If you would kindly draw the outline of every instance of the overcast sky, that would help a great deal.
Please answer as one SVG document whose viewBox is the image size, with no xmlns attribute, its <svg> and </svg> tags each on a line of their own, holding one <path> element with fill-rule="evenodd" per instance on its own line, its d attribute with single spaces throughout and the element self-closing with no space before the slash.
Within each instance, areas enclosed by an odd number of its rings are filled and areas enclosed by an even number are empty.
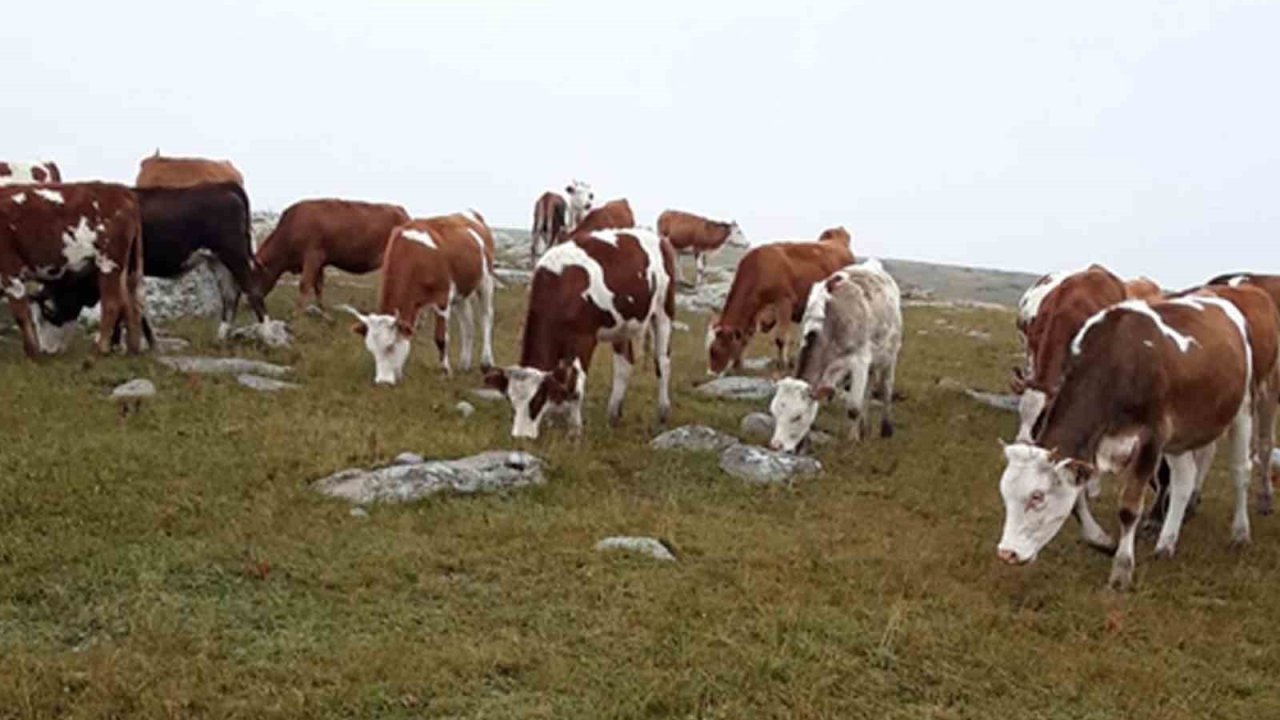
<svg viewBox="0 0 1280 720">
<path fill-rule="evenodd" d="M 54 158 L 68 179 L 132 180 L 140 157 L 154 150 L 232 159 L 242 171 L 255 206 L 279 210 L 301 197 L 332 196 L 398 201 L 422 217 L 474 206 L 495 225 L 529 226 L 535 196 L 576 177 L 594 183 L 598 199 L 627 196 L 645 225 L 667 206 L 738 220 L 750 238 L 813 237 L 824 227 L 842 223 L 854 232 L 857 253 L 1037 271 L 1101 262 L 1124 274 L 1146 273 L 1170 285 L 1188 284 L 1223 269 L 1280 270 L 1280 3 L 1186 2 L 801 2 L 417 1 L 157 3 L 91 1 L 15 3 L 0 26 L 0 159 Z"/>
</svg>

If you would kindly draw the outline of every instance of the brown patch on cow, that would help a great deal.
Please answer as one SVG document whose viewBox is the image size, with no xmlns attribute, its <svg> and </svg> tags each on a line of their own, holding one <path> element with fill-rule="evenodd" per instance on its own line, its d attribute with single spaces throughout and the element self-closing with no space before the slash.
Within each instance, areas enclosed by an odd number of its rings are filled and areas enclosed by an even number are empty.
<svg viewBox="0 0 1280 720">
<path fill-rule="evenodd" d="M 601 230 L 616 229 L 625 229 L 635 227 L 635 218 L 628 201 L 624 199 L 616 199 L 590 210 L 580 223 L 567 233 L 565 240 L 574 240 L 587 237 L 593 232 Z"/>
<path fill-rule="evenodd" d="M 1095 264 L 1084 270 L 1068 277 L 1043 298 L 1036 316 L 1024 325 L 1019 320 L 1019 327 L 1025 339 L 1028 369 L 1022 376 L 1016 373 L 1012 384 L 1016 393 L 1031 389 L 1045 393 L 1050 403 L 1060 381 L 1071 341 L 1089 318 L 1102 310 L 1126 299 L 1126 286 L 1119 278 L 1102 266 Z M 1046 275 L 1036 285 L 1041 285 L 1049 280 Z"/>
</svg>

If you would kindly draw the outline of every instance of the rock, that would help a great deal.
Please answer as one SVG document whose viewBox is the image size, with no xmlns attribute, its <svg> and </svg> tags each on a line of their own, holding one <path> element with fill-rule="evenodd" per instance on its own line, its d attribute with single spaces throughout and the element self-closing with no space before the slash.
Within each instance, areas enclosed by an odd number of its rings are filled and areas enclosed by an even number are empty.
<svg viewBox="0 0 1280 720">
<path fill-rule="evenodd" d="M 772 359 L 765 357 L 755 357 L 745 359 L 742 364 L 745 369 L 757 371 L 768 369 L 772 364 Z"/>
<path fill-rule="evenodd" d="M 966 332 L 966 336 L 982 341 L 989 341 L 992 337 L 991 333 L 984 331 L 974 329 Z"/>
<path fill-rule="evenodd" d="M 672 322 L 671 326 L 673 331 L 680 332 L 690 332 L 690 326 L 686 323 L 677 320 Z"/>
<path fill-rule="evenodd" d="M 445 491 L 467 494 L 501 491 L 545 483 L 542 460 L 527 453 L 512 451 L 491 451 L 451 461 L 429 461 L 421 463 L 389 466 L 370 470 L 356 469 L 345 470 L 313 482 L 313 488 L 320 493 L 360 505 L 376 502 L 408 502 Z"/>
<path fill-rule="evenodd" d="M 207 263 L 199 263 L 191 271 L 176 279 L 146 278 L 144 285 L 146 312 L 150 319 L 164 321 L 186 316 L 216 316 L 221 312 L 222 303 L 216 276 Z"/>
<path fill-rule="evenodd" d="M 494 267 L 494 273 L 495 277 L 504 284 L 513 285 L 526 285 L 530 283 L 533 274 L 531 270 L 501 267 Z"/>
<path fill-rule="evenodd" d="M 421 464 L 426 462 L 425 458 L 417 453 L 409 452 L 402 452 L 393 459 L 392 464 L 395 465 L 408 465 Z"/>
<path fill-rule="evenodd" d="M 155 351 L 162 353 L 169 353 L 180 352 L 190 348 L 191 343 L 183 338 L 165 336 L 156 338 L 156 344 Z"/>
<path fill-rule="evenodd" d="M 110 397 L 117 400 L 133 400 L 154 397 L 156 394 L 156 388 L 151 380 L 143 378 L 139 378 L 124 383 L 114 388 Z"/>
<path fill-rule="evenodd" d="M 360 507 L 354 507 L 350 509 L 349 513 L 352 517 L 359 518 L 368 518 L 368 512 L 364 508 Z"/>
<path fill-rule="evenodd" d="M 756 439 L 761 439 L 766 441 L 772 437 L 776 422 L 771 414 L 762 412 L 752 412 L 742 418 L 740 425 L 740 431 L 743 436 Z"/>
<path fill-rule="evenodd" d="M 824 431 L 818 430 L 811 430 L 809 434 L 809 439 L 814 445 L 823 446 L 828 445 L 834 441 L 834 437 Z"/>
<path fill-rule="evenodd" d="M 724 398 L 740 400 L 757 400 L 771 398 L 774 392 L 774 383 L 768 379 L 752 377 L 734 376 L 720 377 L 698 386 L 696 390 L 701 394 Z"/>
<path fill-rule="evenodd" d="M 291 389 L 296 389 L 300 387 L 298 384 L 264 377 L 257 375 L 246 373 L 237 376 L 237 382 L 241 385 L 260 392 L 274 392 Z"/>
<path fill-rule="evenodd" d="M 250 373 L 268 377 L 282 377 L 291 371 L 290 367 L 277 365 L 260 361 L 237 358 L 226 358 L 186 356 L 157 357 L 158 362 L 178 372 L 204 374 L 243 374 Z"/>
<path fill-rule="evenodd" d="M 506 399 L 505 395 L 501 392 L 493 388 L 485 387 L 481 388 L 474 388 L 469 391 L 472 396 L 485 401 L 501 401 Z"/>
<path fill-rule="evenodd" d="M 963 391 L 970 397 L 979 402 L 998 409 L 1008 411 L 1017 412 L 1020 400 L 1019 396 L 1011 394 L 999 394 L 969 389 Z"/>
<path fill-rule="evenodd" d="M 953 378 L 947 377 L 938 378 L 937 385 L 939 389 L 962 392 L 967 391 L 967 387 Z"/>
<path fill-rule="evenodd" d="M 712 428 L 700 425 L 687 425 L 664 432 L 653 439 L 650 444 L 654 449 L 665 450 L 700 451 L 719 451 L 738 443 L 737 439 Z"/>
<path fill-rule="evenodd" d="M 815 458 L 771 451 L 761 447 L 750 445 L 736 445 L 727 449 L 722 453 L 719 464 L 722 470 L 749 484 L 789 484 L 794 477 L 815 475 L 821 472 L 823 466 Z"/>
<path fill-rule="evenodd" d="M 461 415 L 463 419 L 469 418 L 475 412 L 475 408 L 471 403 L 464 401 L 459 401 L 455 406 L 455 410 Z"/>
<path fill-rule="evenodd" d="M 617 536 L 603 539 L 594 546 L 596 551 L 611 551 L 616 550 L 627 551 L 646 555 L 656 560 L 663 561 L 675 561 L 676 557 L 667 545 L 658 539 L 647 537 L 635 537 Z"/>
<path fill-rule="evenodd" d="M 702 313 L 717 311 L 722 307 L 730 287 L 730 282 L 720 282 L 718 283 L 705 283 L 695 292 L 678 292 L 676 300 L 678 307 L 689 312 Z"/>
<path fill-rule="evenodd" d="M 289 347 L 293 342 L 287 325 L 282 321 L 269 318 L 260 323 L 253 323 L 235 328 L 229 331 L 227 337 L 232 340 L 254 342 L 260 342 L 268 347 L 278 348 Z"/>
</svg>

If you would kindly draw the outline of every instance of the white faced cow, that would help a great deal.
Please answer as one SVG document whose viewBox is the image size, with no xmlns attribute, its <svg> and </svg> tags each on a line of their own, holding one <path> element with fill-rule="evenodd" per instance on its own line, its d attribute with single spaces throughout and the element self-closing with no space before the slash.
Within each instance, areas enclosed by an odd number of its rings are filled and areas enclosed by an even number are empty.
<svg viewBox="0 0 1280 720">
<path fill-rule="evenodd" d="M 575 229 L 593 207 L 594 197 L 593 189 L 588 183 L 574 179 L 565 189 L 567 201 L 567 209 L 566 228 L 568 232 Z M 556 242 L 553 237 L 552 242 Z"/>
<path fill-rule="evenodd" d="M 504 392 L 514 407 L 512 437 L 537 439 L 542 418 L 552 409 L 568 414 L 572 434 L 580 435 L 586 374 L 598 341 L 613 344 L 613 386 L 609 401 L 609 423 L 617 424 L 634 360 L 632 342 L 642 336 L 647 325 L 652 327 L 658 388 L 658 418 L 664 423 L 669 413 L 670 337 L 675 308 L 673 275 L 675 254 L 669 245 L 648 229 L 633 228 L 622 230 L 604 230 L 576 237 L 552 248 L 538 261 L 531 283 L 519 365 L 486 373 L 487 384 Z"/>
<path fill-rule="evenodd" d="M 902 338 L 902 321 L 899 287 L 876 259 L 848 266 L 812 286 L 802 323 L 803 343 L 795 377 L 780 381 L 770 407 L 775 420 L 775 430 L 770 445 L 773 449 L 794 452 L 808 434 L 817 415 L 820 402 L 826 400 L 848 378 L 850 386 L 846 399 L 846 410 L 851 421 L 850 438 L 859 441 L 869 429 L 870 417 L 866 406 L 873 389 L 882 399 L 881 435 L 888 438 L 893 432 L 891 406 L 896 365 Z"/>
</svg>

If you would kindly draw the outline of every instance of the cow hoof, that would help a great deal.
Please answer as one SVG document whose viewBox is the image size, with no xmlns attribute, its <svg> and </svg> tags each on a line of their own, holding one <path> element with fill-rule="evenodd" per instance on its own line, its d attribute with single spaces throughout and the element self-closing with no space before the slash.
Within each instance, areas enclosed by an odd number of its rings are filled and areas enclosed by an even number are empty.
<svg viewBox="0 0 1280 720">
<path fill-rule="evenodd" d="M 886 420 L 881 422 L 880 434 L 882 438 L 889 438 L 893 437 L 895 430 L 894 424 Z"/>
<path fill-rule="evenodd" d="M 1114 564 L 1109 578 L 1108 585 L 1111 589 L 1120 592 L 1127 591 L 1130 587 L 1132 582 L 1133 568 L 1132 560 L 1117 560 Z"/>
<path fill-rule="evenodd" d="M 1233 550 L 1245 550 L 1251 543 L 1251 537 L 1248 531 L 1242 532 L 1234 532 L 1230 545 Z"/>
<path fill-rule="evenodd" d="M 670 414 L 670 407 L 661 407 L 658 409 L 657 420 L 659 425 L 663 426 L 667 425 Z"/>
<path fill-rule="evenodd" d="M 1271 515 L 1274 511 L 1274 504 L 1273 495 L 1264 493 L 1259 493 L 1257 501 L 1257 509 L 1259 514 L 1265 516 Z"/>
<path fill-rule="evenodd" d="M 1167 547 L 1157 547 L 1154 553 L 1154 558 L 1158 560 L 1172 560 L 1175 554 L 1175 547 L 1171 545 Z"/>
</svg>

